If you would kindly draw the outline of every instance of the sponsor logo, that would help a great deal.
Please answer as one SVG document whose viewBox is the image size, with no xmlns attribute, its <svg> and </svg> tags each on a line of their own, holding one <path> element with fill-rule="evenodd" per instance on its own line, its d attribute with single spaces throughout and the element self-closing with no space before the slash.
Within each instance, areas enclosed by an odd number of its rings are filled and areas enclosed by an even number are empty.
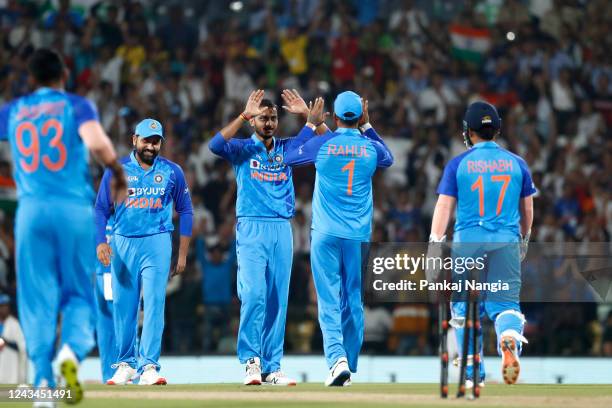
<svg viewBox="0 0 612 408">
<path fill-rule="evenodd" d="M 165 193 L 165 187 L 146 187 L 142 188 L 128 188 L 128 197 L 152 196 L 156 196 L 158 195 L 163 196 Z"/>
<path fill-rule="evenodd" d="M 154 177 L 154 182 L 159 184 L 163 182 L 164 178 L 163 175 L 160 174 L 156 174 Z"/>
<path fill-rule="evenodd" d="M 261 166 L 260 162 L 254 159 L 251 159 L 250 164 L 250 168 L 253 169 L 259 169 Z"/>
<path fill-rule="evenodd" d="M 138 182 L 138 177 L 136 176 L 127 176 L 127 181 L 130 182 Z"/>
<path fill-rule="evenodd" d="M 481 121 L 482 124 L 491 124 L 492 122 L 492 120 L 490 116 L 487 115 L 483 117 Z"/>
</svg>

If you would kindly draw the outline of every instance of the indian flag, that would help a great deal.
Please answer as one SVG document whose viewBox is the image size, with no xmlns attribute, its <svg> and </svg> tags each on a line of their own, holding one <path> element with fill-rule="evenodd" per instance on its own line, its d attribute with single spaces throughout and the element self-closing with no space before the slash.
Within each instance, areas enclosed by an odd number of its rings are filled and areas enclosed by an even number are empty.
<svg viewBox="0 0 612 408">
<path fill-rule="evenodd" d="M 476 28 L 454 24 L 450 28 L 452 48 L 452 54 L 455 58 L 478 63 L 482 60 L 483 56 L 491 48 L 491 32 L 486 28 Z"/>
</svg>

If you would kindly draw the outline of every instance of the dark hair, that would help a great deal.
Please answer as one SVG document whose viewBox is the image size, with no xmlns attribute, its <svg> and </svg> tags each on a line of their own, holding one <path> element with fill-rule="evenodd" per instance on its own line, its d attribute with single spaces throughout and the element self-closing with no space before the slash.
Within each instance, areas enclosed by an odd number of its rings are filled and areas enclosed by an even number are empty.
<svg viewBox="0 0 612 408">
<path fill-rule="evenodd" d="M 263 99 L 262 99 L 260 103 L 260 107 L 263 107 L 273 109 L 277 109 L 277 106 L 269 99 L 265 98 Z"/>
<path fill-rule="evenodd" d="M 343 124 L 350 127 L 355 126 L 359 121 L 361 117 L 360 116 L 353 119 L 343 119 L 337 116 L 338 120 Z"/>
<path fill-rule="evenodd" d="M 498 134 L 499 130 L 494 128 L 491 126 L 483 126 L 480 130 L 474 131 L 478 136 L 480 138 L 484 140 L 491 140 Z"/>
<path fill-rule="evenodd" d="M 34 78 L 38 84 L 47 85 L 62 79 L 65 71 L 66 67 L 62 58 L 57 51 L 46 48 L 42 48 L 36 50 L 31 56 L 28 62 L 28 71 Z"/>
</svg>

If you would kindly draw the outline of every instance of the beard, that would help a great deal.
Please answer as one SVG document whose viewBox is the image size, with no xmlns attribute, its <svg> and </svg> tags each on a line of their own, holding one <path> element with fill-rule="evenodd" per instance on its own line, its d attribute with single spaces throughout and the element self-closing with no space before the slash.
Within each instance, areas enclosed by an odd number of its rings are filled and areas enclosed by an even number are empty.
<svg viewBox="0 0 612 408">
<path fill-rule="evenodd" d="M 144 149 L 138 149 L 137 148 L 136 153 L 139 159 L 144 163 L 148 165 L 152 165 L 153 164 L 156 157 L 158 156 L 159 152 L 158 152 L 153 149 L 148 149 L 142 148 Z"/>
</svg>

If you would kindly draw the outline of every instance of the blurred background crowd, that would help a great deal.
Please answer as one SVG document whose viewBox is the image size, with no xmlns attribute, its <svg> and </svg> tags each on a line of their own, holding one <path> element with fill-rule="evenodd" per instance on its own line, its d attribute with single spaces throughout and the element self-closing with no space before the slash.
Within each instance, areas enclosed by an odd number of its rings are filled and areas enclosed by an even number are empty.
<svg viewBox="0 0 612 408">
<path fill-rule="evenodd" d="M 35 47 L 50 46 L 62 52 L 70 69 L 69 90 L 92 99 L 98 105 L 101 121 L 123 156 L 129 153 L 134 125 L 145 116 L 161 120 L 167 137 L 162 154 L 184 167 L 191 188 L 195 210 L 194 244 L 186 273 L 169 282 L 164 353 L 233 353 L 240 309 L 235 293 L 234 212 L 236 189 L 232 167 L 209 152 L 206 141 L 241 111 L 251 90 L 261 87 L 279 106 L 281 89 L 296 88 L 307 101 L 322 94 L 330 110 L 335 94 L 350 88 L 369 100 L 371 122 L 395 154 L 395 165 L 376 176 L 373 242 L 426 242 L 439 179 L 446 161 L 465 149 L 461 135 L 463 113 L 468 103 L 482 98 L 497 106 L 504 121 L 500 144 L 523 156 L 530 166 L 537 189 L 533 240 L 541 242 L 606 242 L 612 233 L 612 59 L 611 10 L 608 0 L 307 0 L 191 1 L 0 0 L 0 104 L 29 92 L 25 62 Z M 528 355 L 612 355 L 612 315 L 608 307 L 592 303 L 526 304 Z M 319 352 L 322 348 L 309 261 L 309 230 L 314 172 L 310 167 L 294 171 L 297 211 L 293 221 L 295 254 L 288 311 L 286 353 Z M 437 348 L 435 307 L 417 304 L 366 304 L 365 352 L 399 354 L 434 354 Z M 0 149 L 0 288 L 14 296 L 13 235 L 14 190 L 8 146 Z M 280 110 L 280 136 L 294 135 L 303 123 Z M 494 336 L 489 337 L 488 352 L 494 352 Z"/>
</svg>

